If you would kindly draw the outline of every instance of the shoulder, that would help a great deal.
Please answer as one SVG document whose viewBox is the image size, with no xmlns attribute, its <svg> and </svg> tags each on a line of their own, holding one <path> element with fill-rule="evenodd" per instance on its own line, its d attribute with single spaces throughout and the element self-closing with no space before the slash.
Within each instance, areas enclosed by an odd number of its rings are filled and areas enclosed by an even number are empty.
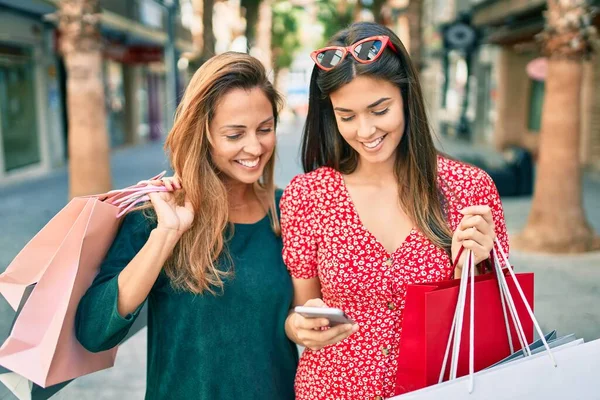
<svg viewBox="0 0 600 400">
<path fill-rule="evenodd" d="M 338 171 L 328 167 L 322 167 L 311 172 L 298 175 L 292 179 L 284 191 L 281 202 L 282 219 L 292 215 L 297 216 L 304 216 L 311 215 L 317 210 L 322 209 L 324 200 L 333 196 L 335 191 L 339 190 L 340 184 L 340 176 Z"/>
<path fill-rule="evenodd" d="M 488 174 L 483 170 L 470 164 L 439 155 L 437 164 L 438 168 L 438 180 L 442 188 L 448 188 L 455 192 L 462 192 L 470 196 L 474 191 L 494 184 Z"/>
<path fill-rule="evenodd" d="M 133 211 L 126 214 L 122 221 L 120 230 L 128 232 L 132 236 L 149 236 L 150 232 L 156 227 L 157 223 L 156 215 L 153 209 L 146 209 Z"/>
<path fill-rule="evenodd" d="M 338 180 L 339 172 L 329 167 L 322 167 L 313 171 L 295 176 L 286 188 L 283 195 L 284 197 L 295 194 L 313 195 L 316 192 L 326 191 L 336 187 Z"/>
</svg>

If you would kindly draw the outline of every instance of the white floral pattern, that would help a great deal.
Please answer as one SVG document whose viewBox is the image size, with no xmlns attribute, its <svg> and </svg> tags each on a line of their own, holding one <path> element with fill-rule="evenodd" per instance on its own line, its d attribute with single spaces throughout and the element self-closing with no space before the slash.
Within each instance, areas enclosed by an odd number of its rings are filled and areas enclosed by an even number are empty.
<svg viewBox="0 0 600 400">
<path fill-rule="evenodd" d="M 416 229 L 412 230 L 402 245 L 391 255 L 362 224 L 345 187 L 342 175 L 334 169 L 323 167 L 312 172 L 295 177 L 286 189 L 281 202 L 281 220 L 284 245 L 283 258 L 292 276 L 301 279 L 320 277 L 323 300 L 328 306 L 341 308 L 360 325 L 360 330 L 345 340 L 317 351 L 305 350 L 301 358 L 295 384 L 297 400 L 349 400 L 380 399 L 393 395 L 403 312 L 405 287 L 412 283 L 424 283 L 449 279 L 451 274 L 450 259 L 444 251 L 434 245 Z M 447 201 L 447 217 L 450 228 L 454 231 L 462 218 L 459 210 L 469 205 L 488 204 L 492 209 L 497 235 L 505 249 L 509 248 L 501 201 L 490 176 L 478 168 L 438 156 L 438 183 Z"/>
</svg>

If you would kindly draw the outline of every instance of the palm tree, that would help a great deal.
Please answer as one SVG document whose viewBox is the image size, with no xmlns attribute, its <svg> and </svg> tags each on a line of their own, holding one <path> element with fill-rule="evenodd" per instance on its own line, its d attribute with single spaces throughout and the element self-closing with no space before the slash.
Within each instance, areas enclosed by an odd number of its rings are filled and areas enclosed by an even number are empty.
<svg viewBox="0 0 600 400">
<path fill-rule="evenodd" d="M 423 32 L 422 31 L 423 0 L 409 0 L 407 11 L 407 15 L 409 27 L 409 52 L 412 61 L 419 71 L 422 69 L 422 59 L 421 55 L 422 39 Z"/>
<path fill-rule="evenodd" d="M 214 0 L 192 0 L 192 6 L 194 11 L 194 15 L 198 22 L 200 29 L 194 30 L 194 43 L 197 50 L 200 50 L 200 65 L 214 55 L 215 43 L 215 39 L 212 20 L 213 16 Z"/>
<path fill-rule="evenodd" d="M 580 128 L 581 92 L 584 60 L 590 56 L 597 36 L 595 28 L 591 26 L 592 14 L 591 7 L 583 0 L 547 0 L 546 25 L 541 35 L 544 52 L 548 58 L 548 69 L 546 81 L 546 91 L 543 110 L 538 164 L 535 188 L 530 215 L 526 226 L 515 242 L 516 247 L 525 250 L 561 253 L 588 251 L 598 247 L 600 243 L 586 219 L 582 203 L 582 178 L 580 166 Z"/>
<path fill-rule="evenodd" d="M 60 48 L 63 55 L 67 74 L 67 94 L 68 122 L 69 184 L 71 197 L 105 192 L 111 188 L 111 182 L 109 152 L 110 151 L 105 112 L 105 98 L 102 75 L 102 63 L 101 40 L 99 29 L 99 0 L 61 0 L 58 13 L 60 37 Z"/>
<path fill-rule="evenodd" d="M 246 35 L 248 46 L 249 48 L 254 47 L 257 33 L 257 26 L 259 21 L 260 13 L 260 5 L 262 0 L 241 0 L 240 5 L 245 10 L 246 28 Z"/>
</svg>

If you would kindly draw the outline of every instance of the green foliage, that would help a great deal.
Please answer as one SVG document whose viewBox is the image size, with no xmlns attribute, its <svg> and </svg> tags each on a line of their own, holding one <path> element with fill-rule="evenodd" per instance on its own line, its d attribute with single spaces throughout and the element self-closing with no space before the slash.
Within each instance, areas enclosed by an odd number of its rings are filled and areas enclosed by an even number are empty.
<svg viewBox="0 0 600 400">
<path fill-rule="evenodd" d="M 274 67 L 275 71 L 279 71 L 280 69 L 289 67 L 292 63 L 295 53 L 301 46 L 299 27 L 299 13 L 304 12 L 301 8 L 291 5 L 290 1 L 279 0 L 274 5 L 272 11 L 272 33 L 271 44 Z"/>
<path fill-rule="evenodd" d="M 353 16 L 355 5 L 354 3 L 350 3 L 346 0 L 318 0 L 316 2 L 318 9 L 317 19 L 323 27 L 323 36 L 321 45 L 322 45 L 337 32 L 353 23 Z"/>
</svg>

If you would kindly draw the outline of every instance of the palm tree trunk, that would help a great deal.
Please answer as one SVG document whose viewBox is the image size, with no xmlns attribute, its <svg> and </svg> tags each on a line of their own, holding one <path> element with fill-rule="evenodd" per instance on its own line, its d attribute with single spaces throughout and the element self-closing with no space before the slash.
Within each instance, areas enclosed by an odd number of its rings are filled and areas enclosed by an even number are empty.
<svg viewBox="0 0 600 400">
<path fill-rule="evenodd" d="M 544 101 L 537 173 L 532 207 L 527 225 L 515 244 L 520 248 L 526 250 L 562 253 L 588 251 L 593 248 L 594 234 L 585 217 L 582 202 L 581 170 L 579 160 L 580 136 L 580 94 L 583 70 L 581 62 L 570 60 L 559 59 L 549 61 L 546 85 L 546 97 Z"/>
<path fill-rule="evenodd" d="M 409 29 L 409 53 L 412 61 L 418 71 L 421 71 L 422 67 L 421 46 L 422 48 L 422 20 L 423 0 L 409 0 L 409 4 L 407 10 Z"/>
<path fill-rule="evenodd" d="M 203 33 L 202 31 L 203 38 L 202 40 L 203 44 L 201 55 L 202 61 L 204 62 L 214 55 L 215 51 L 215 39 L 213 27 L 213 16 L 214 0 L 203 0 L 203 11 L 202 15 L 203 25 Z"/>
<path fill-rule="evenodd" d="M 257 26 L 259 19 L 259 8 L 261 0 L 241 0 L 240 6 L 245 9 L 246 29 L 246 37 L 249 48 L 253 47 L 255 43 L 257 31 Z"/>
<path fill-rule="evenodd" d="M 102 58 L 100 34 L 98 28 L 99 5 L 97 0 L 61 0 L 59 10 L 59 28 L 61 36 L 61 50 L 64 58 L 67 75 L 67 102 L 69 125 L 68 143 L 69 159 L 69 175 L 70 197 L 106 192 L 111 188 L 110 162 L 109 155 L 110 151 L 106 120 L 105 99 L 102 75 Z"/>
<path fill-rule="evenodd" d="M 570 12 L 580 13 L 582 9 L 572 10 L 582 6 L 567 6 L 555 0 L 548 0 L 547 29 L 543 34 L 545 49 L 549 57 L 545 99 L 543 108 L 539 155 L 532 207 L 527 224 L 522 233 L 515 240 L 515 247 L 523 250 L 562 253 L 590 251 L 600 244 L 585 217 L 582 201 L 582 177 L 580 165 L 580 143 L 581 91 L 583 72 L 583 59 L 592 48 L 579 39 L 579 29 L 561 28 L 569 24 L 561 24 L 561 19 L 567 18 Z M 574 47 L 572 43 L 580 43 L 580 47 Z"/>
</svg>

